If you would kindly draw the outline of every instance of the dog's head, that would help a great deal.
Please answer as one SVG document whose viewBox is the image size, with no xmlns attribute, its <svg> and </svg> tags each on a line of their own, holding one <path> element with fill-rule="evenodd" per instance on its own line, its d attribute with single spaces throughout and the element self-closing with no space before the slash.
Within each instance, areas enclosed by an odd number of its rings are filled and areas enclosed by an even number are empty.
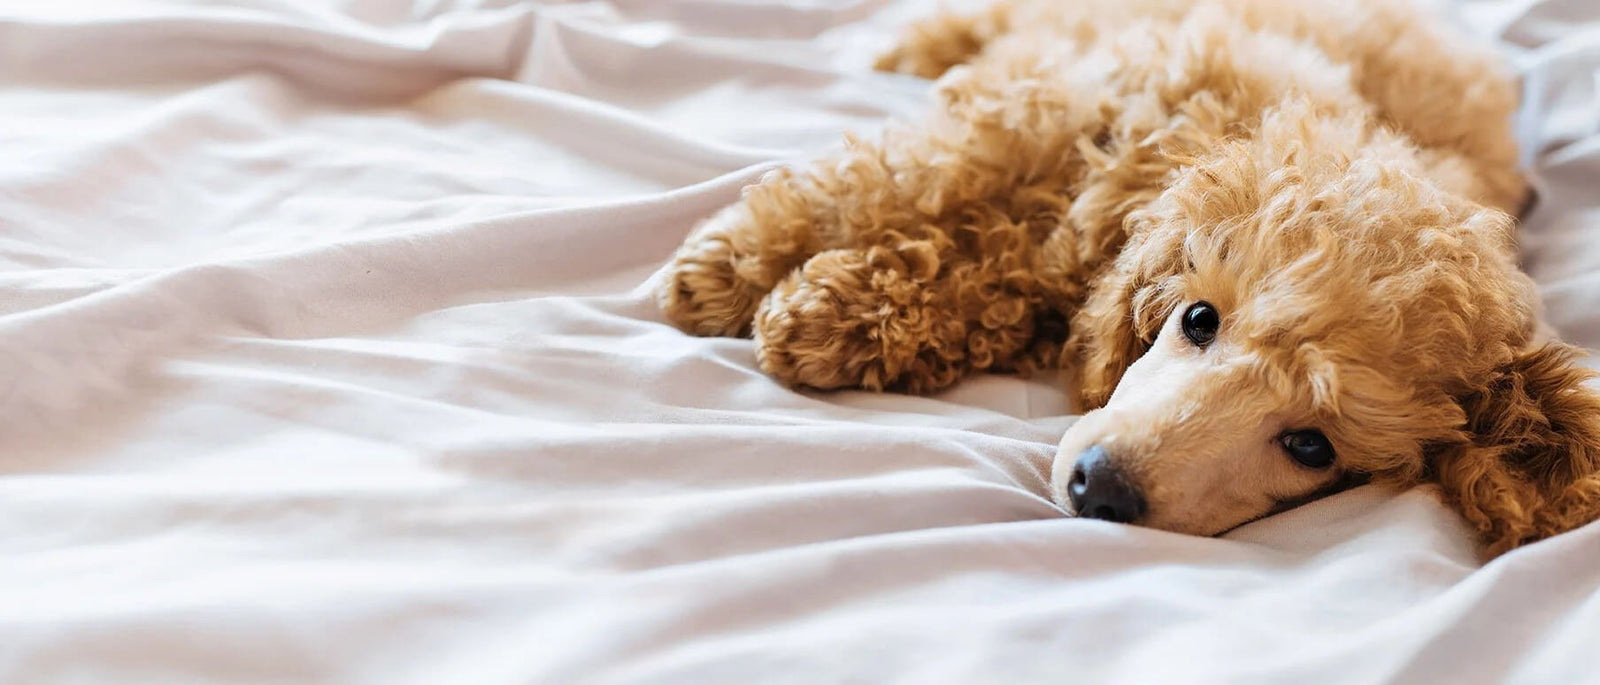
<svg viewBox="0 0 1600 685">
<path fill-rule="evenodd" d="M 1572 363 L 1572 350 L 1558 343 L 1536 343 L 1537 292 L 1514 262 L 1512 218 L 1447 193 L 1424 180 L 1417 156 L 1400 141 L 1353 123 L 1283 115 L 1269 117 L 1259 136 L 1223 144 L 1185 167 L 1163 196 L 1130 218 L 1130 241 L 1073 322 L 1073 348 L 1082 356 L 1084 397 L 1093 410 L 1071 427 L 1062 440 L 1052 476 L 1056 499 L 1077 514 L 1209 536 L 1365 479 L 1402 486 L 1432 481 L 1441 484 L 1447 498 L 1480 533 L 1490 555 L 1583 524 L 1600 514 L 1600 397 L 1582 384 L 1589 374 Z"/>
</svg>

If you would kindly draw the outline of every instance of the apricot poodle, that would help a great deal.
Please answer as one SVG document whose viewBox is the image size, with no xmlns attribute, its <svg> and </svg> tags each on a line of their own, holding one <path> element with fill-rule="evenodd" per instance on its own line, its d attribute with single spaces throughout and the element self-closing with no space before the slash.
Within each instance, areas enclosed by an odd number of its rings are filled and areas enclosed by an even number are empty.
<svg viewBox="0 0 1600 685">
<path fill-rule="evenodd" d="M 1600 401 L 1569 347 L 1542 334 L 1536 287 L 1517 267 L 1513 214 L 1528 198 L 1510 128 L 1516 85 L 1496 58 L 1416 8 L 1381 0 L 1001 0 L 978 14 L 942 14 L 915 25 L 877 67 L 937 79 L 938 104 L 925 121 L 892 126 L 871 140 L 848 139 L 841 152 L 804 169 L 772 173 L 694 231 L 669 265 L 657 295 L 670 320 L 695 335 L 754 336 L 760 368 L 792 386 L 933 392 L 973 372 L 1071 368 L 1087 413 L 1064 435 L 1052 473 L 1055 500 L 1075 514 L 1209 536 L 1359 481 L 1406 487 L 1431 481 L 1480 536 L 1487 556 L 1577 527 L 1600 516 Z"/>
</svg>

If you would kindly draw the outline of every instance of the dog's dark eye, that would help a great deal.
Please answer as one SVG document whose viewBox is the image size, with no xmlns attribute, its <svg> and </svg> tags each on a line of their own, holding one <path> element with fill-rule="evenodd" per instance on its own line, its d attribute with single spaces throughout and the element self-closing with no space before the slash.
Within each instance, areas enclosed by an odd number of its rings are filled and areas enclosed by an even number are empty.
<svg viewBox="0 0 1600 685">
<path fill-rule="evenodd" d="M 1323 469 L 1332 465 L 1335 459 L 1334 449 L 1326 437 L 1317 430 L 1299 430 L 1286 433 L 1280 438 L 1280 442 L 1287 453 L 1297 462 L 1307 467 L 1318 469 Z"/>
<path fill-rule="evenodd" d="M 1204 347 L 1213 341 L 1217 335 L 1220 324 L 1220 316 L 1216 309 L 1210 304 L 1202 301 L 1191 306 L 1184 314 L 1182 318 L 1183 331 L 1187 338 L 1197 346 Z"/>
</svg>

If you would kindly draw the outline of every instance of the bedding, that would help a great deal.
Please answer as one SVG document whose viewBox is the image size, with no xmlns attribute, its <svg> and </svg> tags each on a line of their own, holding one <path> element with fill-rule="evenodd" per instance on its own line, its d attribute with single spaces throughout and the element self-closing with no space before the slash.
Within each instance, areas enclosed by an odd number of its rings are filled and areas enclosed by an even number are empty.
<svg viewBox="0 0 1600 685">
<path fill-rule="evenodd" d="M 922 110 L 928 84 L 866 69 L 896 27 L 931 5 L 910 0 L 226 0 L 106 0 L 0 4 L 0 617 L 0 682 L 41 682 L 1107 682 L 1579 682 L 1600 679 L 1600 523 L 1479 563 L 1465 527 L 1425 488 L 1399 494 L 1363 487 L 1206 539 L 1063 517 L 1044 495 L 1056 440 L 1074 418 L 1057 378 L 976 377 L 937 397 L 787 391 L 756 371 L 750 341 L 690 338 L 665 324 L 648 295 L 656 271 L 692 226 L 765 172 Z M 1541 196 L 1523 231 L 1524 264 L 1541 284 L 1551 324 L 1569 341 L 1600 348 L 1600 6 L 1571 0 L 1441 1 L 1445 17 L 1500 43 L 1523 75 L 1527 102 L 1517 126 Z"/>
</svg>

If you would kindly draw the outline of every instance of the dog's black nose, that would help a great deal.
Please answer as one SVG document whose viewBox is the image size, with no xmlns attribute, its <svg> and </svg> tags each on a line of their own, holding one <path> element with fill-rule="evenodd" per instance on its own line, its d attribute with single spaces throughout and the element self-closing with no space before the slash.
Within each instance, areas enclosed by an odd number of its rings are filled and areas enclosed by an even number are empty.
<svg viewBox="0 0 1600 685">
<path fill-rule="evenodd" d="M 1122 523 L 1134 522 L 1144 515 L 1146 503 L 1141 494 L 1114 466 L 1106 450 L 1098 445 L 1081 452 L 1076 461 L 1067 490 L 1070 501 L 1080 516 Z"/>
</svg>

